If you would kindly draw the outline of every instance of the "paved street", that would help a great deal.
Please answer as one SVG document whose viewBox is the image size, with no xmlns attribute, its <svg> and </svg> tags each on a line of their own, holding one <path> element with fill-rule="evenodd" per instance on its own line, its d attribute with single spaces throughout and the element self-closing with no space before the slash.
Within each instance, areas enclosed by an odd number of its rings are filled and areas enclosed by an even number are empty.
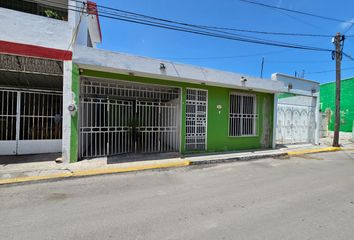
<svg viewBox="0 0 354 240">
<path fill-rule="evenodd" d="M 49 239 L 211 239 L 326 239 L 354 239 L 354 152 L 322 153 L 287 159 L 272 159 L 197 167 L 191 167 L 168 170 L 109 175 L 31 184 L 0 186 L 0 214 L 1 218 L 0 231 L 0 239 L 26 239 L 30 240 Z"/>
</svg>

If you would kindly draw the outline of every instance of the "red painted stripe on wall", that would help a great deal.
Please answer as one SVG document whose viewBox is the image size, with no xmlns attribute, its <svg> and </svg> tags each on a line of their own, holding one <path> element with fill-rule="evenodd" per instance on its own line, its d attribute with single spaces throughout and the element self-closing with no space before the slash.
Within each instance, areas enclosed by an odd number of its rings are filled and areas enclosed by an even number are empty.
<svg viewBox="0 0 354 240">
<path fill-rule="evenodd" d="M 0 53 L 14 54 L 24 56 L 29 56 L 34 57 L 45 58 L 64 61 L 65 60 L 72 60 L 72 52 L 70 51 L 56 49 L 43 47 L 39 46 L 24 44 L 17 43 L 13 42 L 3 41 L 0 40 Z"/>
</svg>

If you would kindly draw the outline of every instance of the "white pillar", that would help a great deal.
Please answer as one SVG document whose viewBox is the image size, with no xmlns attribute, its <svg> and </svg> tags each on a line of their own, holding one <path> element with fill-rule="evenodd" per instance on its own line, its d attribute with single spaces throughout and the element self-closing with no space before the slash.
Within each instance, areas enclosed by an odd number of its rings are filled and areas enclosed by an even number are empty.
<svg viewBox="0 0 354 240">
<path fill-rule="evenodd" d="M 274 98 L 273 115 L 273 131 L 272 148 L 275 149 L 276 147 L 276 142 L 277 126 L 277 111 L 278 107 L 277 109 L 278 103 L 278 94 L 274 94 Z"/>
<path fill-rule="evenodd" d="M 71 115 L 68 109 L 68 106 L 73 102 L 72 95 L 72 61 L 64 61 L 63 68 L 63 109 L 62 132 L 62 154 L 63 162 L 68 163 L 70 162 L 70 154 L 71 134 Z"/>
<path fill-rule="evenodd" d="M 315 135 L 314 144 L 318 145 L 319 144 L 320 126 L 321 123 L 319 107 L 320 105 L 320 93 L 318 92 L 316 93 L 315 93 L 313 97 L 316 98 L 315 113 L 315 122 L 316 120 L 315 127 Z"/>
</svg>

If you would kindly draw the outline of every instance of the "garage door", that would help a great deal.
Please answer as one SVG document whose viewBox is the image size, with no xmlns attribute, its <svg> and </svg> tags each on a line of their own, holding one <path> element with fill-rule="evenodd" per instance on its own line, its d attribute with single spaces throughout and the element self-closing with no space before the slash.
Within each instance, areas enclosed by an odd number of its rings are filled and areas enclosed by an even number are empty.
<svg viewBox="0 0 354 240">
<path fill-rule="evenodd" d="M 278 103 L 277 124 L 277 132 L 276 139 L 278 144 L 285 144 L 308 143 L 314 143 L 315 139 L 315 131 L 316 127 L 315 114 L 315 107 L 309 106 L 301 106 L 286 104 L 282 104 Z"/>
</svg>

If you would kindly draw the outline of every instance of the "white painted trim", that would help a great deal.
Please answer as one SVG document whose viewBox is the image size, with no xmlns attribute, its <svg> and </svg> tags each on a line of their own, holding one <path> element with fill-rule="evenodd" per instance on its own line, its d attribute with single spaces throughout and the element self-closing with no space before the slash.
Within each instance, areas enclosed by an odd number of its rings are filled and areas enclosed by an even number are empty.
<svg viewBox="0 0 354 240">
<path fill-rule="evenodd" d="M 0 141 L 0 155 L 16 155 L 16 149 L 17 141 L 15 140 L 10 140 L 8 141 Z"/>
<path fill-rule="evenodd" d="M 8 87 L 6 87 L 0 86 L 0 90 L 8 90 L 13 91 L 24 92 L 29 93 L 27 92 L 38 93 L 49 93 L 53 94 L 57 93 L 61 95 L 62 93 L 61 91 L 38 89 L 24 88 Z"/>
<path fill-rule="evenodd" d="M 42 140 L 19 140 L 18 143 L 17 150 L 17 154 L 21 155 L 24 154 L 31 154 L 50 153 L 54 153 L 61 152 L 62 145 L 62 141 L 61 139 L 55 140 L 49 139 L 46 139 Z"/>
</svg>

